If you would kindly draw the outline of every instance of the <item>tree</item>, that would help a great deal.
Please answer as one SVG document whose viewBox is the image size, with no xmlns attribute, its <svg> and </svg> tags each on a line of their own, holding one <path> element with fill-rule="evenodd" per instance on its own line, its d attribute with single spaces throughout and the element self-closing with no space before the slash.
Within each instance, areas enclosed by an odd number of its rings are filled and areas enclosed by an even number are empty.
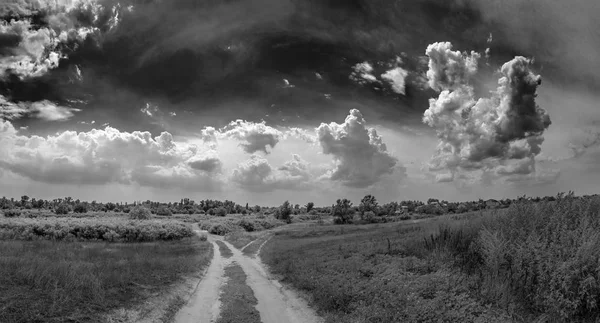
<svg viewBox="0 0 600 323">
<path fill-rule="evenodd" d="M 306 205 L 306 210 L 308 214 L 314 207 L 314 203 L 312 202 L 308 202 Z"/>
<path fill-rule="evenodd" d="M 369 194 L 364 197 L 363 198 L 359 206 L 359 210 L 361 215 L 361 219 L 364 216 L 365 212 L 369 212 L 369 211 L 374 213 L 377 214 L 378 204 L 377 200 L 374 196 Z"/>
<path fill-rule="evenodd" d="M 67 204 L 63 203 L 62 203 L 54 210 L 55 214 L 60 215 L 65 215 L 69 213 L 69 207 Z"/>
<path fill-rule="evenodd" d="M 289 224 L 291 222 L 291 218 L 292 208 L 289 202 L 289 201 L 286 200 L 279 208 L 276 213 L 276 217 L 281 220 L 285 221 Z"/>
<path fill-rule="evenodd" d="M 84 203 L 80 203 L 76 204 L 73 210 L 76 213 L 87 213 L 87 205 L 83 204 Z"/>
<path fill-rule="evenodd" d="M 335 216 L 334 223 L 338 224 L 342 224 L 351 223 L 353 218 L 354 212 L 352 208 L 352 203 L 350 200 L 343 198 L 345 199 L 338 199 L 335 205 L 332 206 L 332 211 L 334 218 Z"/>
<path fill-rule="evenodd" d="M 111 202 L 110 202 L 106 204 L 106 209 L 110 211 L 112 211 L 116 208 L 116 204 Z"/>
</svg>

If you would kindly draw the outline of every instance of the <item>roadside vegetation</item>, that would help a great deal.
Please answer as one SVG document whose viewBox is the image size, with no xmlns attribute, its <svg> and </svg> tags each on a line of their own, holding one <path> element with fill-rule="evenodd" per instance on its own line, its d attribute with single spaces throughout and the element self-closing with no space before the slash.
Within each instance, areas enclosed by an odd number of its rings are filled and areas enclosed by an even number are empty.
<svg viewBox="0 0 600 323">
<path fill-rule="evenodd" d="M 327 322 L 597 322 L 600 318 L 600 216 L 600 197 L 579 197 L 562 195 L 537 202 L 524 198 L 505 209 L 445 216 L 418 223 L 402 222 L 388 224 L 307 226 L 278 230 L 273 239 L 262 248 L 261 257 L 284 281 L 307 293 Z M 340 215 L 350 208 L 341 200 Z M 364 208 L 365 215 L 371 210 Z"/>
<path fill-rule="evenodd" d="M 0 241 L 0 322 L 105 322 L 107 313 L 134 306 L 182 281 L 183 277 L 198 275 L 209 262 L 212 257 L 211 245 L 195 236 L 177 241 L 167 241 L 143 243 L 116 243 L 81 241 L 70 242 L 41 240 L 37 241 Z"/>
<path fill-rule="evenodd" d="M 42 239 L 53 240 L 80 241 L 90 240 L 95 241 L 100 240 L 112 242 L 146 242 L 162 240 L 180 240 L 184 238 L 192 237 L 194 233 L 190 225 L 179 222 L 169 222 L 158 220 L 137 221 L 116 217 L 104 218 L 43 218 L 39 219 L 21 218 L 0 218 L 0 240 L 37 240 Z"/>
</svg>

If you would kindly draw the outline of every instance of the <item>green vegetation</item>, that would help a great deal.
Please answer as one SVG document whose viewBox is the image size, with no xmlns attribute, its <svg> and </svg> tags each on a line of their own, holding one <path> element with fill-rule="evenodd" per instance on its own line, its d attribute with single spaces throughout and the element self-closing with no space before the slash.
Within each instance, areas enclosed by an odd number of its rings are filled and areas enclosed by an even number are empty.
<svg viewBox="0 0 600 323">
<path fill-rule="evenodd" d="M 231 250 L 221 241 L 218 241 L 217 239 L 216 244 L 218 245 L 220 252 L 221 256 L 225 258 L 230 258 L 233 254 Z"/>
<path fill-rule="evenodd" d="M 256 310 L 257 300 L 251 288 L 246 283 L 246 274 L 238 264 L 234 263 L 225 269 L 225 275 L 227 282 L 222 290 L 220 300 L 222 304 L 221 311 L 219 318 L 216 323 L 231 323 L 235 322 L 254 323 L 261 323 L 260 313 Z"/>
<path fill-rule="evenodd" d="M 191 222 L 198 223 L 201 229 L 210 232 L 211 234 L 224 235 L 240 231 L 246 231 L 250 232 L 257 231 L 261 231 L 283 225 L 286 223 L 276 219 L 272 216 L 258 215 L 250 215 L 246 216 L 236 215 L 229 215 L 221 217 L 206 215 L 174 215 L 172 219 L 177 219 L 186 222 Z"/>
<path fill-rule="evenodd" d="M 151 218 L 151 211 L 148 209 L 142 206 L 135 206 L 129 213 L 129 217 L 132 219 L 142 220 L 146 220 Z"/>
<path fill-rule="evenodd" d="M 261 257 L 275 273 L 283 276 L 283 280 L 308 293 L 314 305 L 329 322 L 596 322 L 600 320 L 600 197 L 576 197 L 569 193 L 535 203 L 527 198 L 513 204 L 506 210 L 444 216 L 419 223 L 374 224 L 359 226 L 315 226 L 278 231 L 273 239 L 262 248 Z M 348 203 L 333 206 L 339 210 Z"/>
<path fill-rule="evenodd" d="M 136 243 L 132 244 L 97 242 L 31 241 L 0 241 L 0 322 L 104 322 L 103 315 L 114 310 L 129 307 L 141 302 L 180 281 L 182 276 L 197 275 L 201 268 L 207 265 L 212 257 L 211 243 L 201 241 L 196 237 L 170 242 Z"/>
<path fill-rule="evenodd" d="M 37 240 L 41 239 L 56 240 L 101 240 L 113 242 L 147 242 L 161 240 L 178 240 L 193 236 L 194 232 L 189 225 L 179 222 L 169 222 L 157 220 L 139 221 L 133 221 L 116 217 L 106 218 L 42 218 L 38 219 L 20 218 L 0 218 L 0 240 Z"/>
</svg>

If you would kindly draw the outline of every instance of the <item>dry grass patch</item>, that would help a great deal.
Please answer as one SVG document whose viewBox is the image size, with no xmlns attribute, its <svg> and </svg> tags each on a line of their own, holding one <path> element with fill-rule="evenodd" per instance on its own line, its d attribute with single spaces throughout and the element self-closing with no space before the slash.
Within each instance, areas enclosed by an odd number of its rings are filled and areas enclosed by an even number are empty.
<svg viewBox="0 0 600 323">
<path fill-rule="evenodd" d="M 118 308 L 132 306 L 180 281 L 181 277 L 198 273 L 202 267 L 208 264 L 212 256 L 210 243 L 201 241 L 196 236 L 179 241 L 125 244 L 121 243 L 90 242 L 36 241 L 0 241 L 0 322 L 101 322 L 102 315 Z"/>
</svg>

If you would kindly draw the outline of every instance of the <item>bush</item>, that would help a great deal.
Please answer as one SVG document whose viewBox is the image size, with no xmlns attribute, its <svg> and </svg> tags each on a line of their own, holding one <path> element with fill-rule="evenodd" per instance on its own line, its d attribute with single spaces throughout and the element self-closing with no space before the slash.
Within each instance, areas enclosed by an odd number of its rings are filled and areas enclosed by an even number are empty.
<svg viewBox="0 0 600 323">
<path fill-rule="evenodd" d="M 162 216 L 172 216 L 172 212 L 169 208 L 163 207 L 159 207 L 157 211 L 156 212 L 157 215 Z"/>
<path fill-rule="evenodd" d="M 21 211 L 17 210 L 8 210 L 4 212 L 4 216 L 7 217 L 19 217 L 21 215 Z"/>
<path fill-rule="evenodd" d="M 155 221 L 133 222 L 125 219 L 71 218 L 61 218 L 37 219 L 13 219 L 0 221 L 0 239 L 33 240 L 41 239 L 52 240 L 102 240 L 112 242 L 145 242 L 163 240 L 178 240 L 188 237 L 192 237 L 194 233 L 190 226 L 182 223 L 175 222 Z"/>
<path fill-rule="evenodd" d="M 256 229 L 255 224 L 253 221 L 245 220 L 247 219 L 243 219 L 239 222 L 239 226 L 241 226 L 245 231 L 250 232 L 255 231 Z"/>
<path fill-rule="evenodd" d="M 364 213 L 365 214 L 361 216 L 363 220 L 366 220 L 368 222 L 374 222 L 376 216 L 374 212 L 372 211 L 367 211 Z"/>
<path fill-rule="evenodd" d="M 135 206 L 129 213 L 129 217 L 132 219 L 143 220 L 152 218 L 151 217 L 151 211 L 146 208 L 142 206 Z"/>
<path fill-rule="evenodd" d="M 55 214 L 60 215 L 64 215 L 68 214 L 70 210 L 69 209 L 68 205 L 64 204 L 61 204 L 54 210 Z"/>
<path fill-rule="evenodd" d="M 211 209 L 208 209 L 207 213 L 212 216 L 216 215 L 215 214 L 215 209 L 213 208 L 209 208 Z"/>
<path fill-rule="evenodd" d="M 231 231 L 228 227 L 222 224 L 217 224 L 212 226 L 211 226 L 209 230 L 208 231 L 212 234 L 221 235 L 221 236 L 225 235 Z"/>
<path fill-rule="evenodd" d="M 218 216 L 225 217 L 227 214 L 227 210 L 225 208 L 221 207 L 219 207 L 216 211 L 216 215 Z"/>
<path fill-rule="evenodd" d="M 318 215 L 318 212 L 316 210 L 312 210 L 308 212 L 308 214 L 312 215 L 315 216 L 313 215 Z"/>
<path fill-rule="evenodd" d="M 76 213 L 87 213 L 88 210 L 86 205 L 82 203 L 78 203 L 74 208 L 73 211 Z"/>
</svg>

